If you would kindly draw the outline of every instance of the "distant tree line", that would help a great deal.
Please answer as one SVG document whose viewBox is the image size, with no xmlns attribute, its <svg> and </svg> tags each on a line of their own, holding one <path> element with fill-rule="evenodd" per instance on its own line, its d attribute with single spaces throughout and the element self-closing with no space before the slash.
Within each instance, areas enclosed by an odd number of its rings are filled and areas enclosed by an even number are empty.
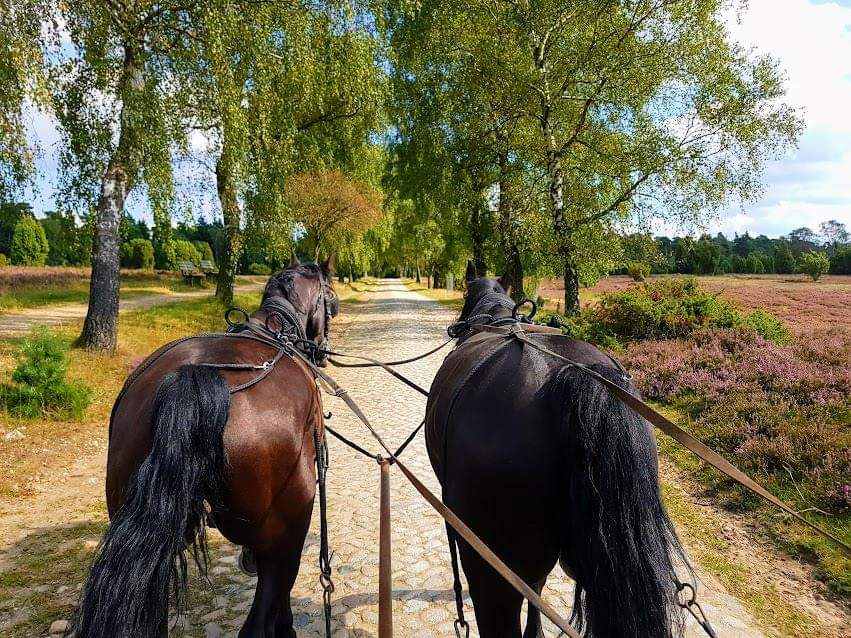
<svg viewBox="0 0 851 638">
<path fill-rule="evenodd" d="M 770 238 L 764 235 L 752 236 L 747 232 L 731 239 L 720 232 L 714 236 L 705 234 L 697 238 L 689 236 L 671 237 L 635 233 L 621 238 L 625 265 L 615 272 L 629 272 L 631 264 L 645 264 L 654 273 L 676 273 L 706 275 L 730 273 L 761 274 L 765 273 L 788 274 L 801 272 L 808 254 L 823 254 L 829 261 L 829 273 L 834 274 L 851 274 L 851 238 L 844 224 L 834 220 L 821 223 L 818 233 L 806 227 L 798 228 L 779 238 Z"/>
<path fill-rule="evenodd" d="M 76 216 L 71 212 L 47 211 L 42 219 L 36 219 L 30 204 L 23 202 L 0 202 L 0 264 L 8 263 L 26 266 L 91 266 L 94 231 L 94 217 L 90 215 Z M 215 247 L 221 239 L 222 222 L 209 223 L 202 217 L 196 221 L 179 223 L 167 237 L 167 242 L 162 242 L 143 220 L 137 220 L 124 212 L 119 225 L 121 267 L 129 268 L 175 270 L 179 262 L 191 262 L 197 264 L 202 260 L 216 261 Z"/>
</svg>

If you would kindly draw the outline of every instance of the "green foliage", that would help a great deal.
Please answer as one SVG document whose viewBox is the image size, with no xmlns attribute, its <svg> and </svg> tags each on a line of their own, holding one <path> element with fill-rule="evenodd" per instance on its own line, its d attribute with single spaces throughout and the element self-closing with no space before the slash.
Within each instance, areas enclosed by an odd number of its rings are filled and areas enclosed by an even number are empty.
<svg viewBox="0 0 851 638">
<path fill-rule="evenodd" d="M 121 266 L 127 268 L 153 270 L 154 266 L 154 250 L 152 242 L 148 239 L 136 238 L 122 244 L 120 254 Z"/>
<path fill-rule="evenodd" d="M 0 201 L 16 191 L 31 174 L 33 166 L 33 150 L 27 138 L 27 120 L 24 106 L 28 103 L 41 107 L 46 101 L 43 67 L 43 46 L 45 42 L 44 25 L 51 23 L 53 3 L 43 0 L 16 0 L 12 2 L 4 2 L 0 8 Z M 9 246 L 3 246 L 0 251 L 7 251 Z"/>
<path fill-rule="evenodd" d="M 788 243 L 784 242 L 778 246 L 775 252 L 774 260 L 775 272 L 782 274 L 790 274 L 796 272 L 797 268 L 797 263 L 795 258 Z"/>
<path fill-rule="evenodd" d="M 31 418 L 47 415 L 54 415 L 61 418 L 76 419 L 82 418 L 91 400 L 91 391 L 83 384 L 66 380 L 65 376 L 69 362 L 67 345 L 57 337 L 44 330 L 35 333 L 23 342 L 18 358 L 18 365 L 12 375 L 12 383 L 0 386 L 0 401 L 12 415 Z"/>
<path fill-rule="evenodd" d="M 5 254 L 1 253 L 0 254 L 0 267 L 3 267 L 9 264 L 8 260 Z"/>
<path fill-rule="evenodd" d="M 648 264 L 639 262 L 631 262 L 626 265 L 626 273 L 635 281 L 644 281 L 650 274 L 651 269 Z"/>
<path fill-rule="evenodd" d="M 11 243 L 15 227 L 21 219 L 28 216 L 33 217 L 32 207 L 29 203 L 21 202 L 2 202 L 0 205 L 0 252 L 10 255 Z"/>
<path fill-rule="evenodd" d="M 851 246 L 844 246 L 836 249 L 830 257 L 830 274 L 851 274 Z"/>
<path fill-rule="evenodd" d="M 801 255 L 799 263 L 799 271 L 810 276 L 813 281 L 817 281 L 822 275 L 827 273 L 830 268 L 830 259 L 825 253 L 815 252 L 808 252 Z"/>
<path fill-rule="evenodd" d="M 762 274 L 766 271 L 764 265 L 759 255 L 755 253 L 751 253 L 745 260 L 745 272 L 752 274 Z"/>
<path fill-rule="evenodd" d="M 198 252 L 200 256 L 200 260 L 215 262 L 213 251 L 209 243 L 205 241 L 195 240 L 191 242 Z"/>
<path fill-rule="evenodd" d="M 255 275 L 271 275 L 271 269 L 268 265 L 259 263 L 251 263 L 248 268 L 249 273 Z"/>
<path fill-rule="evenodd" d="M 92 236 L 94 228 L 92 221 L 85 219 L 83 224 L 79 226 L 74 215 L 69 212 L 48 211 L 45 218 L 40 221 L 45 231 L 50 249 L 47 258 L 47 265 L 54 266 L 80 266 L 89 265 L 91 258 Z"/>
<path fill-rule="evenodd" d="M 762 309 L 758 309 L 744 315 L 744 322 L 737 322 L 738 326 L 747 328 L 767 340 L 777 344 L 786 344 L 792 342 L 792 334 L 788 327 L 778 317 L 771 313 Z"/>
<path fill-rule="evenodd" d="M 755 333 L 772 342 L 785 344 L 790 338 L 790 331 L 780 320 L 766 311 L 758 310 L 748 314 L 743 314 L 724 301 L 700 288 L 694 278 L 656 280 L 626 291 L 608 294 L 596 304 L 583 310 L 577 317 L 564 320 L 566 334 L 609 348 L 632 341 L 645 340 L 663 340 L 687 337 L 709 328 L 737 328 Z"/>
<path fill-rule="evenodd" d="M 10 256 L 13 264 L 27 266 L 45 266 L 45 263 L 50 249 L 44 229 L 40 223 L 32 217 L 26 216 L 19 220 L 14 229 L 10 250 Z"/>
<path fill-rule="evenodd" d="M 174 253 L 174 267 L 176 268 L 178 263 L 183 262 L 191 262 L 197 266 L 200 264 L 201 256 L 198 250 L 193 244 L 192 242 L 185 240 L 176 240 L 170 243 Z"/>
</svg>

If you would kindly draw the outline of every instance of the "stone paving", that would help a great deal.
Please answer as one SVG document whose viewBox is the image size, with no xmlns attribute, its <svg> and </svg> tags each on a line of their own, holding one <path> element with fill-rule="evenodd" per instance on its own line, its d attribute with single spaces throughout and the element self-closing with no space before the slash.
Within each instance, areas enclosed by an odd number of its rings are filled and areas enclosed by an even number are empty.
<svg viewBox="0 0 851 638">
<path fill-rule="evenodd" d="M 377 636 L 379 468 L 374 461 L 362 457 L 330 437 L 329 521 L 334 583 L 333 629 L 335 638 L 365 638 Z M 395 468 L 391 472 L 394 595 L 394 636 L 408 638 L 453 637 L 454 601 L 450 566 L 443 522 Z M 399 280 L 382 280 L 356 303 L 343 307 L 342 331 L 333 342 L 334 348 L 387 360 L 413 356 L 439 344 L 453 315 L 447 308 L 405 288 Z M 253 596 L 255 580 L 241 574 L 236 567 L 237 549 L 224 541 L 213 539 L 213 566 L 210 574 L 215 594 L 202 604 L 196 599 L 175 635 L 216 637 L 235 636 L 243 622 Z M 349 391 L 392 446 L 400 444 L 422 418 L 426 400 L 379 369 L 332 369 L 328 371 Z M 318 582 L 318 506 L 304 552 L 301 570 L 293 592 L 293 608 L 298 637 L 323 636 L 321 592 Z M 700 599 L 720 638 L 757 638 L 763 636 L 747 612 L 711 578 L 701 576 Z M 368 449 L 378 449 L 374 441 L 337 398 L 326 398 L 325 409 L 333 413 L 331 425 Z M 421 433 L 403 455 L 409 467 L 433 490 L 439 493 Z M 569 616 L 572 593 L 571 581 L 557 568 L 549 580 L 543 596 L 564 616 Z M 442 359 L 442 354 L 404 366 L 404 373 L 427 388 Z M 472 621 L 471 636 L 477 636 L 471 603 L 466 599 L 467 618 Z M 689 627 L 688 638 L 704 636 L 693 622 Z M 546 636 L 555 637 L 559 631 L 546 622 Z"/>
</svg>

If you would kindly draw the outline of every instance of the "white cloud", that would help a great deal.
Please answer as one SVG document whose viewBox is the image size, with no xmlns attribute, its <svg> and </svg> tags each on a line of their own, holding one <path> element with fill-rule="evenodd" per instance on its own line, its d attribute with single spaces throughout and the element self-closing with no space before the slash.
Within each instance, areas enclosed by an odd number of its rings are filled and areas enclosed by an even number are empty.
<svg viewBox="0 0 851 638">
<path fill-rule="evenodd" d="M 777 58 L 787 77 L 787 103 L 803 108 L 806 127 L 798 149 L 782 160 L 772 162 L 766 167 L 764 196 L 758 201 L 746 206 L 744 211 L 736 209 L 711 226 L 711 231 L 764 233 L 771 235 L 783 234 L 794 228 L 806 225 L 814 228 L 825 219 L 837 219 L 851 226 L 851 89 L 851 7 L 846 0 L 842 6 L 834 2 L 811 3 L 805 0 L 751 0 L 739 23 L 731 16 L 729 28 L 734 40 Z"/>
</svg>

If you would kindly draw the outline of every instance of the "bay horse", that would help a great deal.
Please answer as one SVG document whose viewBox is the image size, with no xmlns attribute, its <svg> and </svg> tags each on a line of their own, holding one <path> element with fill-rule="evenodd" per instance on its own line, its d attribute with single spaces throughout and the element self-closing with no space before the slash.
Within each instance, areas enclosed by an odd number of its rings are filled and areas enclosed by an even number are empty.
<svg viewBox="0 0 851 638">
<path fill-rule="evenodd" d="M 682 635 L 684 621 L 675 590 L 677 560 L 691 569 L 660 497 L 654 432 L 649 424 L 611 394 L 599 382 L 574 367 L 496 330 L 471 330 L 462 335 L 434 378 L 427 405 L 426 439 L 429 458 L 443 489 L 443 500 L 504 561 L 539 594 L 557 563 L 577 582 L 571 622 L 592 638 L 669 638 Z M 481 638 L 536 638 L 543 635 L 539 612 L 531 605 L 521 634 L 521 596 L 465 543 L 450 533 L 450 543 L 457 541 Z M 614 359 L 590 344 L 566 337 L 558 330 L 522 325 L 528 336 L 554 352 L 585 365 L 638 396 L 623 368 Z M 466 274 L 467 290 L 459 320 L 510 326 L 514 304 L 498 279 L 478 278 L 471 263 Z"/>
<path fill-rule="evenodd" d="M 77 638 L 149 638 L 168 635 L 169 604 L 180 610 L 186 596 L 188 552 L 206 575 L 207 556 L 205 534 L 208 517 L 229 541 L 250 549 L 255 559 L 258 579 L 254 600 L 239 638 L 290 638 L 295 636 L 289 596 L 296 577 L 313 507 L 316 479 L 314 438 L 323 426 L 319 392 L 310 368 L 298 357 L 286 356 L 273 340 L 256 337 L 265 330 L 288 330 L 319 345 L 327 339 L 328 323 L 339 308 L 331 283 L 331 264 L 300 264 L 295 256 L 289 266 L 267 280 L 260 308 L 241 326 L 250 328 L 243 333 L 197 335 L 175 341 L 154 353 L 128 377 L 111 415 L 106 484 L 106 500 L 111 521 L 92 564 L 71 628 Z"/>
</svg>

